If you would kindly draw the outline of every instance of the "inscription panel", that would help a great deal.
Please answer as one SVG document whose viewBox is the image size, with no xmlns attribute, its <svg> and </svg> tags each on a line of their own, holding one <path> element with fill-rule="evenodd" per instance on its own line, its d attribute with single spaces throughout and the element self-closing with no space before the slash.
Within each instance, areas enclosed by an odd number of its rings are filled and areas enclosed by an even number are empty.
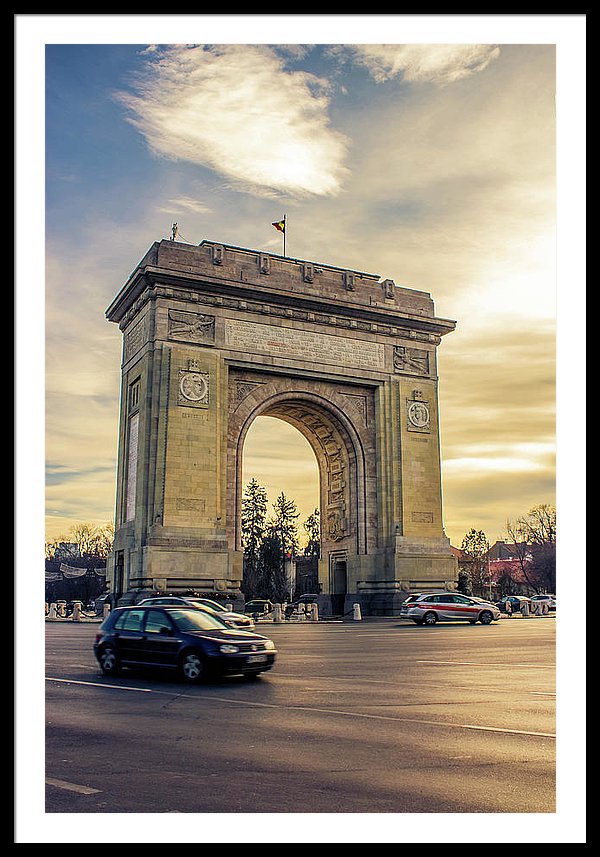
<svg viewBox="0 0 600 857">
<path fill-rule="evenodd" d="M 433 517 L 434 517 L 432 512 L 411 512 L 411 521 L 421 523 L 433 523 Z"/>
<path fill-rule="evenodd" d="M 382 370 L 385 366 L 385 346 L 379 343 L 349 339 L 344 337 L 310 332 L 286 327 L 272 326 L 249 322 L 227 319 L 225 326 L 225 341 L 226 347 L 251 353 L 260 352 L 283 357 L 289 357 L 336 365 L 343 365 Z"/>
<path fill-rule="evenodd" d="M 124 338 L 124 362 L 126 362 L 134 356 L 146 342 L 148 338 L 146 322 L 146 318 L 144 316 L 140 321 L 135 324 L 130 330 L 125 333 Z"/>
</svg>

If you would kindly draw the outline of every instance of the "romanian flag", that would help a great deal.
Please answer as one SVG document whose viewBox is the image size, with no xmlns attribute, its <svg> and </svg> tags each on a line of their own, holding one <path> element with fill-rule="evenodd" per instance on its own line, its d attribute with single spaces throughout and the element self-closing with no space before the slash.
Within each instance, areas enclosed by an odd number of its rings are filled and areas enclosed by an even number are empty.
<svg viewBox="0 0 600 857">
<path fill-rule="evenodd" d="M 283 233 L 285 233 L 285 220 L 281 220 L 277 222 L 273 222 L 272 225 L 279 231 Z"/>
</svg>

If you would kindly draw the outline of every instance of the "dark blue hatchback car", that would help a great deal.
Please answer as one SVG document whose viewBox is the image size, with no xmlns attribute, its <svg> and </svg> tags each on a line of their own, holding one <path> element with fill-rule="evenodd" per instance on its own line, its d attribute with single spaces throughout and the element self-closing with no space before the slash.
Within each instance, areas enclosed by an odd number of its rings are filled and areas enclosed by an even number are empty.
<svg viewBox="0 0 600 857">
<path fill-rule="evenodd" d="M 242 674 L 250 679 L 273 667 L 276 655 L 275 644 L 265 636 L 252 632 L 239 630 L 223 622 L 215 615 L 184 606 L 138 606 L 115 608 L 101 624 L 94 645 L 94 652 L 103 674 L 115 676 L 122 667 L 156 667 L 179 671 L 182 678 L 189 682 L 198 682 L 210 675 Z"/>
</svg>

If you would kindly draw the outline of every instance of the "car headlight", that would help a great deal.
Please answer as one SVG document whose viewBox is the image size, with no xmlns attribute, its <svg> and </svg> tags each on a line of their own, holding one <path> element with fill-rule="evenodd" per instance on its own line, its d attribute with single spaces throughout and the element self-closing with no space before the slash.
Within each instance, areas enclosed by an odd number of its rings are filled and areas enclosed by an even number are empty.
<svg viewBox="0 0 600 857">
<path fill-rule="evenodd" d="M 264 645 L 265 650 L 274 650 L 275 646 L 274 642 L 270 640 L 265 640 Z"/>
<path fill-rule="evenodd" d="M 220 652 L 224 654 L 231 654 L 239 652 L 239 647 L 235 645 L 231 644 L 224 644 L 219 647 Z"/>
</svg>

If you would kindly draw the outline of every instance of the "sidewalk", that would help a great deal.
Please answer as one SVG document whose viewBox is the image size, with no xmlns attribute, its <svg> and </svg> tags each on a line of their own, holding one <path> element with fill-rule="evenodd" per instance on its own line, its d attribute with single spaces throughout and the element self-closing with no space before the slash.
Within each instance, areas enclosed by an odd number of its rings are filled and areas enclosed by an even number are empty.
<svg viewBox="0 0 600 857">
<path fill-rule="evenodd" d="M 278 623 L 274 623 L 272 619 L 259 619 L 255 621 L 256 628 L 275 624 L 282 625 L 307 625 L 330 624 L 354 624 L 360 622 L 397 622 L 401 621 L 410 624 L 413 620 L 398 616 L 363 616 L 359 621 L 349 615 L 344 617 L 319 617 L 318 621 L 314 622 L 308 619 L 293 618 L 289 619 L 283 619 Z M 45 621 L 51 623 L 100 624 L 105 617 L 101 615 L 96 617 L 83 616 L 75 622 L 71 617 L 62 617 L 50 618 L 45 615 Z M 500 615 L 500 620 L 515 619 L 526 619 L 530 620 L 545 619 L 555 619 L 557 614 L 553 611 L 545 614 L 529 614 L 526 618 L 519 612 L 513 613 L 511 617 L 504 614 Z"/>
</svg>

